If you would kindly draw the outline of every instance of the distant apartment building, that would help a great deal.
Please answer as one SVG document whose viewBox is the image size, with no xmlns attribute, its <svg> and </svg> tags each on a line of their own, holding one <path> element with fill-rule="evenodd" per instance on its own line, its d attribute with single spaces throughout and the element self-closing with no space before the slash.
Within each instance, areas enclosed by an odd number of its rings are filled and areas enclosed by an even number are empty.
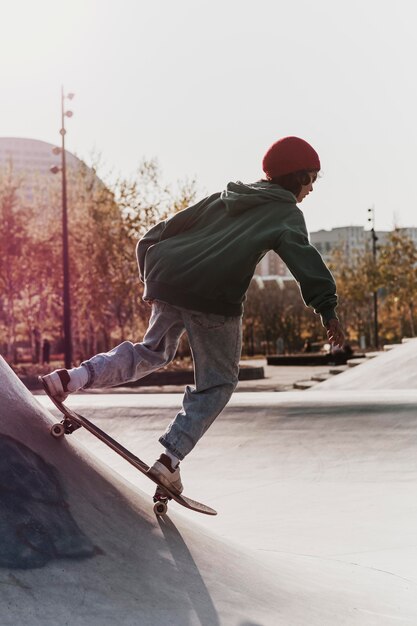
<svg viewBox="0 0 417 626">
<path fill-rule="evenodd" d="M 290 275 L 287 268 L 285 264 L 279 256 L 273 251 L 269 251 L 263 258 L 257 266 L 256 275 L 264 277 L 269 276 L 277 276 L 284 277 Z"/>
<path fill-rule="evenodd" d="M 334 228 L 330 230 L 321 230 L 310 233 L 310 241 L 321 255 L 326 263 L 330 261 L 333 252 L 337 249 L 342 249 L 347 259 L 352 259 L 358 254 L 362 254 L 371 249 L 372 245 L 372 236 L 370 230 L 366 230 L 361 226 L 347 226 Z M 284 263 L 274 251 L 269 251 L 257 266 L 256 274 L 263 277 L 272 276 L 289 277 L 291 275 Z M 399 228 L 398 230 L 412 239 L 417 247 L 417 227 Z M 383 245 L 386 241 L 390 231 L 375 231 L 378 238 L 378 245 Z"/>
<path fill-rule="evenodd" d="M 330 261 L 332 254 L 335 250 L 342 250 L 346 258 L 352 259 L 358 254 L 363 254 L 366 250 L 370 250 L 372 245 L 372 239 L 371 232 L 366 230 L 361 226 L 348 226 L 334 228 L 330 230 L 319 230 L 310 234 L 310 241 L 319 252 L 326 262 Z M 383 243 L 387 236 L 387 232 L 381 231 L 376 233 L 379 243 Z"/>
<path fill-rule="evenodd" d="M 372 238 L 371 231 L 367 230 L 360 226 L 351 226 L 347 227 L 341 227 L 332 229 L 328 231 L 322 230 L 311 233 L 310 238 L 311 243 L 316 247 L 326 262 L 330 260 L 332 253 L 335 249 L 342 249 L 347 259 L 352 259 L 358 254 L 362 254 L 371 249 L 372 245 Z M 404 228 L 398 228 L 398 231 L 408 236 L 414 243 L 417 247 L 417 227 L 406 227 Z M 378 246 L 385 244 L 391 231 L 376 231 L 377 241 Z"/>
<path fill-rule="evenodd" d="M 321 230 L 310 233 L 310 241 L 318 251 L 326 262 L 329 261 L 334 250 L 342 247 L 348 257 L 353 256 L 355 252 L 361 252 L 365 250 L 367 245 L 370 241 L 370 233 L 364 230 L 364 228 L 359 226 L 352 226 L 348 227 L 340 227 L 329 230 Z M 257 269 L 257 274 L 263 276 L 267 275 L 290 276 L 288 269 L 283 262 L 275 252 L 269 251 L 262 260 Z"/>
<path fill-rule="evenodd" d="M 398 228 L 399 232 L 405 233 L 413 242 L 417 247 L 417 227 L 409 227 L 407 228 Z"/>
<path fill-rule="evenodd" d="M 364 231 L 363 227 L 357 226 L 351 226 L 347 227 L 340 227 L 329 230 L 322 230 L 310 233 L 310 241 L 327 262 L 335 249 L 344 249 L 346 255 L 350 257 L 356 252 L 364 250 L 367 242 L 366 238 L 370 236 Z"/>
</svg>

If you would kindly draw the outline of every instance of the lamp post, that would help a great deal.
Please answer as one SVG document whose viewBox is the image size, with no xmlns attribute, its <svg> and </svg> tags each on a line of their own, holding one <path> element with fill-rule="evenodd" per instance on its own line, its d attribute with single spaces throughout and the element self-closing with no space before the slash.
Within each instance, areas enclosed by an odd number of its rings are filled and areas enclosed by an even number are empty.
<svg viewBox="0 0 417 626">
<path fill-rule="evenodd" d="M 375 232 L 375 209 L 373 205 L 371 208 L 368 208 L 368 220 L 372 225 L 371 229 L 372 247 L 373 260 L 374 264 L 374 269 L 376 269 L 376 263 L 377 249 L 376 242 L 379 240 Z M 375 346 L 378 351 L 379 348 L 379 343 L 378 320 L 378 294 L 376 288 L 373 293 L 374 322 L 374 330 Z"/>
<path fill-rule="evenodd" d="M 61 144 L 61 148 L 54 148 L 53 152 L 56 154 L 61 154 L 61 167 L 55 166 L 51 167 L 50 171 L 55 174 L 62 171 L 62 241 L 63 263 L 63 306 L 64 328 L 64 348 L 65 368 L 68 369 L 72 367 L 72 352 L 71 319 L 70 284 L 69 259 L 68 234 L 67 205 L 66 157 L 65 150 L 65 117 L 72 117 L 72 111 L 65 111 L 65 98 L 70 100 L 74 97 L 74 93 L 70 93 L 65 96 L 63 87 L 61 87 L 61 127 L 60 132 L 62 140 Z"/>
</svg>

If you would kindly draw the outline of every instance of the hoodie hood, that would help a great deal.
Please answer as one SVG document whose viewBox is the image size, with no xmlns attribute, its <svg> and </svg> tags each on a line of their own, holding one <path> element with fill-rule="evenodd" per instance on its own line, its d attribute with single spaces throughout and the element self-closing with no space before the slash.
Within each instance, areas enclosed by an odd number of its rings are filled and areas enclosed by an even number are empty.
<svg viewBox="0 0 417 626">
<path fill-rule="evenodd" d="M 297 200 L 293 193 L 284 189 L 280 186 L 266 181 L 261 181 L 250 184 L 245 184 L 239 181 L 235 182 L 229 182 L 226 189 L 221 194 L 221 199 L 226 206 L 227 212 L 231 215 L 237 215 L 245 212 L 255 206 L 273 202 L 282 202 L 296 204 Z"/>
</svg>

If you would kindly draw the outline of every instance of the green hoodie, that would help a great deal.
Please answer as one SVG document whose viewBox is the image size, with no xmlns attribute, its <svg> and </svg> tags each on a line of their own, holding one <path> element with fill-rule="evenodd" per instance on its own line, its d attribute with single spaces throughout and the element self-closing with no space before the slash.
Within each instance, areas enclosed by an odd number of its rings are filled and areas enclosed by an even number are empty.
<svg viewBox="0 0 417 626">
<path fill-rule="evenodd" d="M 322 317 L 323 324 L 335 317 L 337 299 L 335 282 L 319 253 L 309 242 L 303 214 L 296 204 L 296 196 L 277 185 L 267 182 L 259 182 L 248 185 L 230 182 L 225 191 L 210 196 L 151 228 L 138 243 L 137 255 L 141 280 L 145 283 L 144 299 L 159 300 L 187 309 L 230 316 L 241 315 L 246 293 L 258 263 L 269 250 L 274 250 L 284 261 L 299 284 L 304 302 Z"/>
</svg>

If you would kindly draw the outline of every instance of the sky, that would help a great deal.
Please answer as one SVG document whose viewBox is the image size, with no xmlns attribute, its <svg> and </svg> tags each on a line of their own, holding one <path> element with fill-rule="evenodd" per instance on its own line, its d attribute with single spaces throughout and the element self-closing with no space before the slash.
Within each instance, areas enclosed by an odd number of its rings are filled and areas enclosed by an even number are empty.
<svg viewBox="0 0 417 626">
<path fill-rule="evenodd" d="M 269 146 L 282 136 L 295 135 L 310 141 L 320 155 L 323 170 L 313 193 L 301 204 L 309 230 L 367 224 L 368 208 L 374 207 L 377 230 L 417 225 L 415 182 L 417 171 L 417 81 L 416 76 L 417 40 L 414 29 L 417 16 L 415 0 L 296 0 L 93 0 L 1 0 L 0 47 L 1 66 L 0 137 L 25 137 L 59 144 L 61 86 L 77 95 L 67 104 L 74 114 L 67 122 L 66 148 L 90 164 L 94 153 L 99 154 L 108 176 L 132 176 L 144 159 L 157 158 L 165 183 L 195 179 L 199 197 L 223 189 L 230 180 L 254 181 L 262 178 L 262 157 Z"/>
</svg>

